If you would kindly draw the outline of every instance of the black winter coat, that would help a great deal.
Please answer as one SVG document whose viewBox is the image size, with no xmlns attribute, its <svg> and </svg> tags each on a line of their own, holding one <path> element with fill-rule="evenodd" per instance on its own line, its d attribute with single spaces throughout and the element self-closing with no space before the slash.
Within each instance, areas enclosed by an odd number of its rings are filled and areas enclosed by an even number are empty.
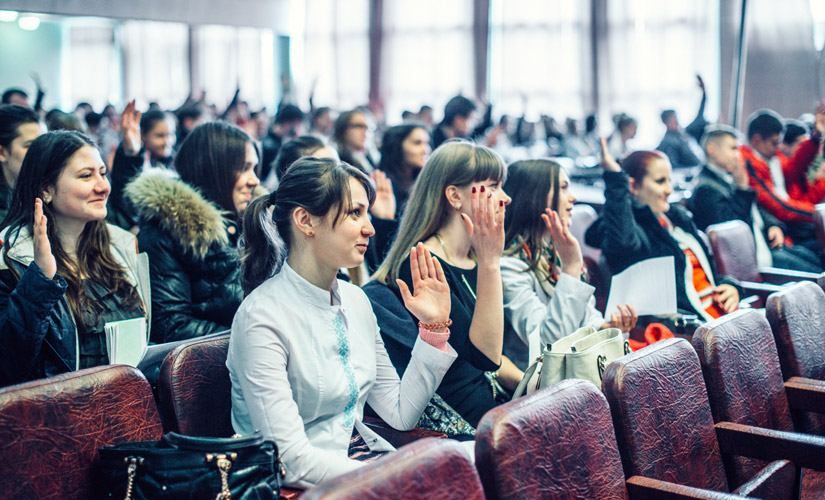
<svg viewBox="0 0 825 500">
<path fill-rule="evenodd" d="M 617 274 L 634 264 L 641 261 L 658 257 L 673 256 L 676 278 L 677 309 L 701 316 L 688 299 L 684 280 L 687 259 L 679 244 L 659 222 L 649 207 L 638 203 L 633 200 L 628 187 L 628 176 L 623 172 L 604 172 L 606 202 L 601 217 L 592 224 L 585 233 L 585 240 L 588 245 L 601 249 L 611 272 Z M 693 222 L 690 212 L 679 205 L 672 204 L 666 214 L 674 226 L 678 227 L 693 236 L 702 248 L 712 268 L 716 284 L 730 284 L 738 288 L 738 283 L 733 278 L 716 276 L 712 256 Z"/>
<path fill-rule="evenodd" d="M 164 174 L 144 174 L 127 186 L 126 195 L 137 210 L 140 229 L 138 239 L 140 251 L 149 254 L 152 295 L 152 342 L 161 343 L 198 337 L 230 328 L 233 317 L 243 298 L 240 276 L 240 262 L 236 243 L 238 232 L 237 224 L 223 216 L 222 212 L 193 188 L 181 181 Z"/>
</svg>

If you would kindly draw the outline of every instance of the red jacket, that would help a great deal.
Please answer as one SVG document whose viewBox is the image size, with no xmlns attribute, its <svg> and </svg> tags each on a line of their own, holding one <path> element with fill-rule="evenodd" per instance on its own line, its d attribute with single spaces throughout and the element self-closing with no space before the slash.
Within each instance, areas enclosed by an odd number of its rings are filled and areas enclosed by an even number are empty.
<svg viewBox="0 0 825 500">
<path fill-rule="evenodd" d="M 786 222 L 813 222 L 814 205 L 825 198 L 825 181 L 820 180 L 813 184 L 809 184 L 807 177 L 808 168 L 816 156 L 820 144 L 818 140 L 809 139 L 801 144 L 795 154 L 789 158 L 780 152 L 776 152 L 785 178 L 788 199 L 784 199 L 776 193 L 767 162 L 747 145 L 742 145 L 740 149 L 748 171 L 750 187 L 756 192 L 758 204 L 780 220 Z"/>
</svg>

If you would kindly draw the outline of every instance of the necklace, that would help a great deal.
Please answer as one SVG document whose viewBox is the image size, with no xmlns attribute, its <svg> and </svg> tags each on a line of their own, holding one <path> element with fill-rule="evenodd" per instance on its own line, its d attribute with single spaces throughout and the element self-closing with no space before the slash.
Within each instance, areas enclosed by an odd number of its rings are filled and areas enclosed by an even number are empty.
<svg viewBox="0 0 825 500">
<path fill-rule="evenodd" d="M 438 233 L 435 233 L 434 236 L 438 242 L 444 255 L 444 259 L 447 263 L 456 267 L 454 263 L 449 259 L 448 252 L 444 243 L 442 239 Z M 459 273 L 462 281 L 465 286 L 472 297 L 474 301 L 478 299 L 473 288 L 469 283 L 463 273 Z"/>
</svg>

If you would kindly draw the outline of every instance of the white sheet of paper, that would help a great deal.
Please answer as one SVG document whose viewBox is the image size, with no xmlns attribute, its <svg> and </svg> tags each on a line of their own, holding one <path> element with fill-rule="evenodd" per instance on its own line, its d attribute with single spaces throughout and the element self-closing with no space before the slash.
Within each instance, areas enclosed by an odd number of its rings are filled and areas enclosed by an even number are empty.
<svg viewBox="0 0 825 500">
<path fill-rule="evenodd" d="M 638 315 L 665 315 L 676 314 L 677 310 L 674 257 L 669 256 L 644 260 L 629 267 L 622 272 L 613 276 L 604 317 L 608 318 L 617 311 L 617 304 L 629 304 L 634 307 Z"/>
<path fill-rule="evenodd" d="M 143 357 L 147 349 L 146 326 L 146 319 L 142 317 L 127 320 L 105 323 L 104 330 L 106 334 L 108 351 L 110 364 L 124 364 L 136 367 Z"/>
</svg>

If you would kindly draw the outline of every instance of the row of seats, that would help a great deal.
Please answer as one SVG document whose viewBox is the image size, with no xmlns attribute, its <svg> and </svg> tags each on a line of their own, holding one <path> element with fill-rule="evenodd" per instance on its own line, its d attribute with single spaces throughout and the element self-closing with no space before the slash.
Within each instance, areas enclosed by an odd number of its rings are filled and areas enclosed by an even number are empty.
<svg viewBox="0 0 825 500">
<path fill-rule="evenodd" d="M 694 338 L 695 351 L 685 340 L 671 339 L 624 357 L 607 368 L 604 386 L 606 398 L 593 386 L 573 380 L 492 410 L 479 424 L 474 467 L 455 443 L 444 439 L 420 439 L 439 435 L 419 430 L 407 433 L 393 432 L 379 421 L 370 424 L 396 445 L 415 444 L 305 493 L 306 498 L 375 498 L 403 493 L 403 498 L 564 497 L 632 498 L 703 497 L 691 487 L 783 499 L 798 477 L 796 466 L 825 471 L 825 444 L 820 437 L 788 437 L 790 429 L 819 433 L 825 429 L 825 419 L 804 412 L 825 412 L 825 365 L 825 342 L 825 291 L 808 281 L 787 287 L 768 298 L 767 317 L 752 309 L 725 317 L 699 330 Z M 159 439 L 165 430 L 205 436 L 231 436 L 229 381 L 225 363 L 229 335 L 219 335 L 179 345 L 164 360 L 156 396 L 140 371 L 124 366 L 99 367 L 0 389 L 0 459 L 4 465 L 0 480 L 0 498 L 89 498 L 92 490 L 92 467 L 99 446 L 121 442 Z M 805 490 L 825 492 L 823 477 L 807 473 L 802 476 Z M 300 492 L 286 490 L 283 495 L 295 498 Z M 739 460 L 737 454 L 763 461 Z M 773 452 L 791 461 L 774 460 Z"/>
</svg>

